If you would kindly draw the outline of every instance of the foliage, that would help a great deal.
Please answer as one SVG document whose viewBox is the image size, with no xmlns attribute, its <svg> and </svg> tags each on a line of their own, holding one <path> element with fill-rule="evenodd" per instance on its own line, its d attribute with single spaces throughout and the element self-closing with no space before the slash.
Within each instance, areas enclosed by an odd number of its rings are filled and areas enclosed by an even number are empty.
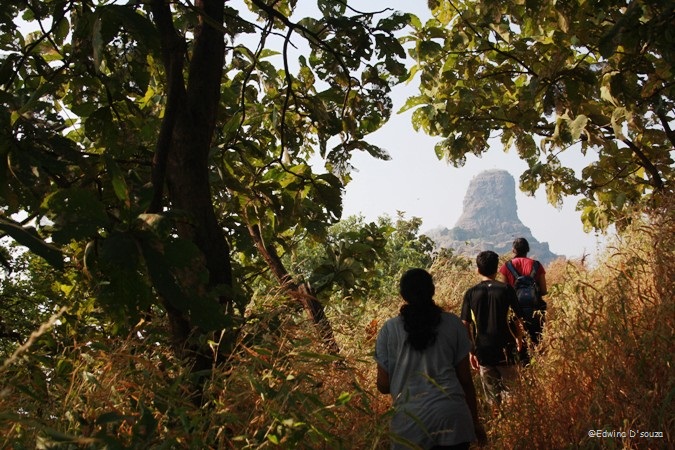
<svg viewBox="0 0 675 450">
<path fill-rule="evenodd" d="M 437 156 L 459 166 L 463 165 L 467 154 L 482 155 L 498 134 L 505 151 L 514 147 L 529 167 L 520 178 L 520 188 L 531 194 L 544 184 L 550 203 L 558 205 L 565 195 L 583 195 L 578 204 L 586 228 L 605 229 L 625 216 L 629 208 L 651 199 L 657 201 L 672 194 L 674 134 L 672 128 L 674 107 L 675 41 L 672 31 L 674 9 L 672 3 L 646 0 L 616 1 L 491 1 L 435 0 L 429 2 L 434 18 L 423 24 L 413 21 L 414 31 L 408 38 L 416 44 L 411 56 L 417 61 L 412 73 L 420 73 L 420 94 L 409 99 L 403 110 L 414 108 L 413 125 L 431 135 L 444 137 L 436 146 Z M 567 165 L 573 158 L 586 160 L 586 167 L 577 173 Z"/>
<path fill-rule="evenodd" d="M 430 268 L 430 272 L 434 279 L 436 291 L 434 300 L 446 310 L 454 313 L 459 316 L 464 295 L 467 290 L 479 281 L 475 266 L 475 262 L 463 255 L 455 255 L 452 249 L 442 249 L 434 259 L 433 263 Z"/>
<path fill-rule="evenodd" d="M 0 165 L 0 230 L 63 272 L 76 295 L 64 302 L 90 303 L 110 330 L 124 334 L 149 313 L 169 314 L 168 330 L 177 349 L 192 348 L 211 331 L 238 325 L 233 316 L 244 311 L 254 282 L 265 266 L 249 234 L 254 227 L 269 247 L 286 250 L 307 237 L 320 238 L 341 215 L 341 190 L 349 178 L 351 153 L 361 150 L 381 159 L 387 157 L 383 150 L 366 142 L 365 137 L 384 123 L 391 113 L 390 88 L 406 78 L 403 47 L 393 35 L 409 21 L 407 15 L 356 11 L 341 1 L 321 1 L 316 17 L 300 17 L 298 2 L 242 1 L 239 10 L 219 0 L 199 0 L 193 5 L 155 0 L 144 2 L 15 2 L 0 11 Z M 308 165 L 311 155 L 323 157 L 328 171 Z M 17 213 L 27 218 L 19 223 L 11 217 Z"/>
<path fill-rule="evenodd" d="M 420 218 L 407 219 L 401 213 L 395 221 L 388 216 L 381 216 L 377 222 L 364 223 L 363 216 L 352 216 L 330 227 L 326 239 L 318 242 L 305 241 L 294 252 L 291 259 L 291 265 L 295 273 L 302 274 L 307 278 L 315 291 L 327 299 L 335 296 L 344 298 L 348 297 L 362 302 L 375 296 L 388 297 L 397 295 L 398 281 L 403 271 L 413 267 L 427 267 L 431 262 L 434 249 L 433 242 L 419 231 L 422 223 Z"/>
<path fill-rule="evenodd" d="M 66 341 L 58 337 L 65 327 L 58 325 L 35 340 L 30 350 L 19 355 L 20 361 L 3 367 L 0 389 L 0 445 L 4 448 L 234 448 L 249 449 L 275 447 L 286 448 L 364 448 L 382 439 L 384 425 L 378 421 L 378 405 L 369 388 L 367 349 L 345 359 L 346 365 L 335 365 L 336 358 L 324 355 L 313 337 L 314 329 L 298 311 L 270 296 L 241 331 L 234 352 L 209 375 L 202 406 L 194 405 L 185 391 L 189 378 L 197 375 L 171 352 L 161 322 L 140 324 L 127 337 L 90 334 L 90 342 Z M 214 352 L 220 342 L 210 342 Z"/>
<path fill-rule="evenodd" d="M 58 310 L 58 306 L 65 297 L 65 293 L 59 289 L 63 286 L 58 282 L 59 276 L 40 258 L 33 257 L 30 253 L 17 251 L 16 247 L 9 246 L 13 254 L 11 271 L 7 270 L 0 275 L 0 301 L 2 305 L 2 314 L 0 314 L 0 360 L 6 360 L 26 338 L 53 314 Z"/>
</svg>

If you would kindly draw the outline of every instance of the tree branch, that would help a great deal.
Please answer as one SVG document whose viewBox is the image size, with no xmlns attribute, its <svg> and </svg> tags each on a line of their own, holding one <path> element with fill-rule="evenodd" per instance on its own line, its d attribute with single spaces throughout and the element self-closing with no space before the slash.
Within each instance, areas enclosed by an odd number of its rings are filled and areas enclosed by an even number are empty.
<svg viewBox="0 0 675 450">
<path fill-rule="evenodd" d="M 634 142 L 625 138 L 620 140 L 629 147 L 638 158 L 641 162 L 641 166 L 651 175 L 652 181 L 652 186 L 657 190 L 661 190 L 664 186 L 663 181 L 660 175 L 659 170 L 655 167 L 651 161 Z"/>
<path fill-rule="evenodd" d="M 325 314 L 323 306 L 312 291 L 310 286 L 306 283 L 300 285 L 295 282 L 287 271 L 273 246 L 265 244 L 258 225 L 253 225 L 246 219 L 247 227 L 255 245 L 259 252 L 278 281 L 282 289 L 291 297 L 301 303 L 318 329 L 323 342 L 331 353 L 338 355 L 341 350 L 335 339 L 331 324 Z"/>
<path fill-rule="evenodd" d="M 675 147 L 675 131 L 670 127 L 669 120 L 665 112 L 661 109 L 657 109 L 656 114 L 659 119 L 672 146 Z"/>
<path fill-rule="evenodd" d="M 506 52 L 500 49 L 488 41 L 488 48 L 500 54 L 506 58 L 514 61 L 524 68 L 529 74 L 538 78 L 538 74 L 530 67 L 525 64 L 525 62 L 519 59 L 509 52 Z M 461 19 L 465 24 L 474 34 L 484 40 L 484 37 L 470 21 L 466 20 L 456 5 L 452 2 L 450 2 L 451 5 Z M 500 39 L 499 33 L 496 33 L 497 37 Z M 495 30 L 490 29 L 491 32 Z"/>
<path fill-rule="evenodd" d="M 324 51 L 333 55 L 341 68 L 347 80 L 351 80 L 345 93 L 342 112 L 343 116 L 346 109 L 346 105 L 352 86 L 350 71 L 343 59 L 343 55 L 334 48 L 327 44 L 322 38 L 305 27 L 291 21 L 287 17 L 280 13 L 271 6 L 266 4 L 263 0 L 251 0 L 253 4 L 267 13 L 269 17 L 279 20 L 290 29 L 287 39 L 291 35 L 293 31 L 299 30 L 301 35 L 307 39 L 311 43 L 322 49 Z"/>
</svg>

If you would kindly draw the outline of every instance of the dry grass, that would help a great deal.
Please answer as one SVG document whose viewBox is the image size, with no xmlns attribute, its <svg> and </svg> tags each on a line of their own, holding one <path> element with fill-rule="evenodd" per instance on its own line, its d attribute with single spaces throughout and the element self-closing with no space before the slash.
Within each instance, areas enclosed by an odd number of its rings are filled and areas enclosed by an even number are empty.
<svg viewBox="0 0 675 450">
<path fill-rule="evenodd" d="M 375 364 L 372 358 L 376 333 L 385 320 L 397 314 L 400 302 L 397 298 L 364 304 L 336 303 L 327 310 L 342 350 L 343 364 L 325 354 L 304 314 L 281 297 L 271 295 L 260 300 L 229 361 L 214 370 L 205 393 L 206 405 L 198 407 L 189 401 L 187 368 L 167 350 L 160 323 L 146 327 L 143 339 L 134 334 L 125 339 L 92 338 L 80 343 L 47 333 L 19 360 L 3 369 L 0 390 L 0 448 L 110 448 L 261 449 L 265 448 L 388 449 L 387 433 L 390 398 L 375 391 Z M 577 262 L 557 262 L 548 267 L 550 313 L 544 337 L 532 365 L 522 371 L 521 381 L 496 419 L 491 417 L 481 398 L 481 409 L 490 437 L 490 448 L 505 449 L 537 448 L 544 449 L 587 448 L 646 449 L 673 448 L 675 382 L 672 345 L 675 322 L 674 225 L 670 214 L 650 226 L 635 226 L 610 248 L 596 268 L 590 269 Z M 458 314 L 464 291 L 478 280 L 471 266 L 439 261 L 431 268 L 437 287 L 436 300 L 448 310 Z M 627 438 L 589 438 L 589 429 L 627 433 Z M 630 438 L 630 430 L 663 432 L 663 438 Z"/>
<path fill-rule="evenodd" d="M 544 338 L 532 366 L 522 371 L 522 381 L 500 419 L 491 423 L 491 433 L 495 448 L 613 448 L 660 449 L 673 448 L 675 423 L 673 403 L 675 380 L 673 369 L 673 331 L 675 324 L 675 304 L 673 298 L 675 274 L 672 257 L 675 246 L 675 230 L 672 217 L 666 217 L 651 226 L 639 225 L 628 231 L 611 247 L 597 268 L 587 271 L 577 263 L 568 263 L 565 267 L 563 279 L 552 291 L 549 302 L 550 312 Z M 589 430 L 624 433 L 626 437 L 589 437 Z M 660 432 L 664 437 L 640 438 L 639 432 Z"/>
</svg>

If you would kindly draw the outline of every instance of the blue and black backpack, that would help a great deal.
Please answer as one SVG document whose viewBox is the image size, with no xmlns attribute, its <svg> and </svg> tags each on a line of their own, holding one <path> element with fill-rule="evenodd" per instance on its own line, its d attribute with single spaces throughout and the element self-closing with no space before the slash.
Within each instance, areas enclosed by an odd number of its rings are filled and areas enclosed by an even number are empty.
<svg viewBox="0 0 675 450">
<path fill-rule="evenodd" d="M 530 275 L 520 275 L 510 260 L 506 264 L 507 268 L 513 276 L 515 281 L 514 285 L 519 303 L 525 313 L 531 313 L 535 310 L 546 310 L 546 303 L 542 298 L 536 279 L 536 273 L 540 266 L 539 261 L 534 261 Z"/>
</svg>

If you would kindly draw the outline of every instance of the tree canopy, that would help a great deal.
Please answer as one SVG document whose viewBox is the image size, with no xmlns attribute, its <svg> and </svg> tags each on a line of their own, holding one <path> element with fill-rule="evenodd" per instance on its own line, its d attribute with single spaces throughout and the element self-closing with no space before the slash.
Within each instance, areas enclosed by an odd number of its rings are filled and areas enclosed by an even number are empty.
<svg viewBox="0 0 675 450">
<path fill-rule="evenodd" d="M 414 30 L 408 39 L 415 43 L 413 72 L 420 75 L 420 94 L 409 99 L 404 109 L 414 108 L 413 125 L 431 135 L 444 138 L 436 145 L 437 156 L 461 167 L 467 154 L 482 155 L 497 136 L 506 151 L 514 147 L 529 167 L 520 178 L 521 189 L 532 194 L 543 184 L 550 202 L 558 205 L 566 195 L 583 195 L 578 204 L 586 228 L 603 229 L 623 218 L 631 206 L 672 194 L 675 105 L 674 62 L 675 36 L 671 30 L 675 21 L 675 10 L 672 2 L 650 1 L 472 1 L 434 0 L 429 2 L 434 17 L 426 23 L 413 22 Z M 561 161 L 570 153 L 587 155 L 592 161 L 578 174 Z"/>
<path fill-rule="evenodd" d="M 387 158 L 385 151 L 366 142 L 363 137 L 382 126 L 391 113 L 390 87 L 406 78 L 403 48 L 394 34 L 407 24 L 408 16 L 390 11 L 359 11 L 340 1 L 319 1 L 316 17 L 298 17 L 296 1 L 252 0 L 236 5 L 218 0 L 189 2 L 143 1 L 56 1 L 17 1 L 0 11 L 0 154 L 0 229 L 54 266 L 73 274 L 62 282 L 78 286 L 76 303 L 94 302 L 108 312 L 115 329 L 124 329 L 157 307 L 168 315 L 171 334 L 178 349 L 190 348 L 189 338 L 213 330 L 236 326 L 235 312 L 244 310 L 251 292 L 246 281 L 271 271 L 283 285 L 291 280 L 279 257 L 301 239 L 324 236 L 326 228 L 341 217 L 341 190 L 349 178 L 351 153 L 363 150 L 379 158 Z M 328 171 L 318 171 L 307 162 L 312 154 L 324 158 Z M 305 301 L 310 292 L 298 296 Z"/>
</svg>

